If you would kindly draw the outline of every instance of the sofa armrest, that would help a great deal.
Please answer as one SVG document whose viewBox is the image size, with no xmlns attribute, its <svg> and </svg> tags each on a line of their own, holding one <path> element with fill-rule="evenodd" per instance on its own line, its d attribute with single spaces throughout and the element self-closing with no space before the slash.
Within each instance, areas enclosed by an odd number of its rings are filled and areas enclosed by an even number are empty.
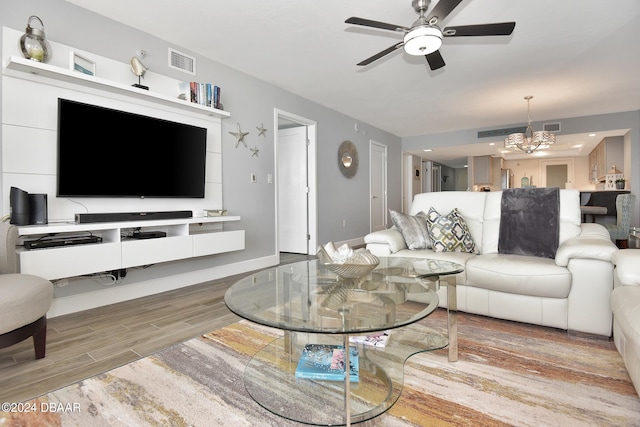
<svg viewBox="0 0 640 427">
<path fill-rule="evenodd" d="M 375 255 L 381 255 L 383 256 L 397 252 L 402 249 L 406 249 L 407 247 L 406 243 L 400 231 L 395 228 L 389 228 L 389 229 L 377 231 L 369 234 L 365 236 L 364 240 L 367 245 L 367 248 Z"/>
<path fill-rule="evenodd" d="M 633 286 L 640 286 L 640 268 L 638 267 L 640 263 L 640 252 L 636 249 L 623 249 L 618 251 L 613 255 L 612 260 L 613 264 L 615 265 L 616 271 L 615 271 L 617 282 L 622 285 Z"/>
<path fill-rule="evenodd" d="M 555 258 L 556 265 L 566 267 L 571 259 L 592 259 L 606 261 L 611 261 L 613 256 L 618 250 L 617 246 L 611 241 L 609 234 L 605 227 L 599 224 L 589 223 L 591 224 L 581 224 L 582 231 L 580 235 L 566 240 L 558 247 Z"/>
</svg>

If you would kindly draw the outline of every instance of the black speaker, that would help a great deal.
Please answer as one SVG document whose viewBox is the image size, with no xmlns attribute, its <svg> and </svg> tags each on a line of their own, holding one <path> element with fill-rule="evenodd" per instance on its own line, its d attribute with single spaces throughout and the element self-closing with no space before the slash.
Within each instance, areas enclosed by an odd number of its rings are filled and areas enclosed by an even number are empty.
<svg viewBox="0 0 640 427">
<path fill-rule="evenodd" d="M 29 225 L 30 210 L 28 193 L 16 187 L 10 187 L 10 223 L 16 225 Z"/>
<path fill-rule="evenodd" d="M 47 194 L 28 194 L 29 200 L 29 225 L 39 224 L 47 224 L 48 222 Z"/>
</svg>

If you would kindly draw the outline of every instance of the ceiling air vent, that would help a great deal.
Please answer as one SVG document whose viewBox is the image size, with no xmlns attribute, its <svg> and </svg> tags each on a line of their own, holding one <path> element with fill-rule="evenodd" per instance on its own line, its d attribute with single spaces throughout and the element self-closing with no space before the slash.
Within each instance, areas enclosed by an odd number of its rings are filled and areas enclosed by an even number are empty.
<svg viewBox="0 0 640 427">
<path fill-rule="evenodd" d="M 549 132 L 557 132 L 557 133 L 561 132 L 561 127 L 560 122 L 556 122 L 558 123 L 547 123 L 543 124 L 543 130 Z"/>
<path fill-rule="evenodd" d="M 177 51 L 169 47 L 169 67 L 186 72 L 193 75 L 196 75 L 196 59 L 193 57 Z"/>
</svg>

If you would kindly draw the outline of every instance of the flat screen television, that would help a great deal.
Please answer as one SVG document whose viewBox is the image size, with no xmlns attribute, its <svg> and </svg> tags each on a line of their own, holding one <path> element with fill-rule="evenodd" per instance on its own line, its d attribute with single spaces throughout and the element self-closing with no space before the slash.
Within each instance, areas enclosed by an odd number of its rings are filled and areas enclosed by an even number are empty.
<svg viewBox="0 0 640 427">
<path fill-rule="evenodd" d="M 58 103 L 58 120 L 57 197 L 125 197 L 148 198 L 203 198 L 205 189 L 206 149 L 206 128 L 199 127 L 59 98 Z"/>
</svg>

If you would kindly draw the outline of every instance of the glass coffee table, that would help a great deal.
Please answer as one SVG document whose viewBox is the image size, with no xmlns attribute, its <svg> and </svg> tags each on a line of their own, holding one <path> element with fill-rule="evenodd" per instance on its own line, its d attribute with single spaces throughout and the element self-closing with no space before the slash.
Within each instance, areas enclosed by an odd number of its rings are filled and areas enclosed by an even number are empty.
<svg viewBox="0 0 640 427">
<path fill-rule="evenodd" d="M 463 271 L 463 265 L 440 260 L 393 257 L 382 257 L 378 266 L 366 276 L 356 279 L 340 277 L 315 260 L 306 261 L 270 268 L 243 278 L 229 288 L 225 294 L 225 303 L 232 312 L 247 320 L 284 331 L 283 336 L 274 340 L 255 355 L 246 366 L 244 378 L 246 390 L 257 403 L 271 412 L 288 419 L 312 425 L 348 425 L 370 419 L 383 413 L 397 401 L 403 385 L 405 360 L 416 353 L 449 347 L 449 361 L 457 361 L 457 336 L 455 302 L 455 282 L 448 285 L 448 334 L 415 323 L 433 312 L 438 306 L 437 290 L 441 276 L 452 275 Z M 338 381 L 301 379 L 295 376 L 299 359 L 306 344 L 320 344 L 356 347 L 358 353 L 359 377 L 355 383 L 344 375 Z M 390 339 L 384 348 L 349 343 L 349 337 L 390 330 Z M 344 365 L 349 366 L 349 352 L 344 352 Z"/>
</svg>

